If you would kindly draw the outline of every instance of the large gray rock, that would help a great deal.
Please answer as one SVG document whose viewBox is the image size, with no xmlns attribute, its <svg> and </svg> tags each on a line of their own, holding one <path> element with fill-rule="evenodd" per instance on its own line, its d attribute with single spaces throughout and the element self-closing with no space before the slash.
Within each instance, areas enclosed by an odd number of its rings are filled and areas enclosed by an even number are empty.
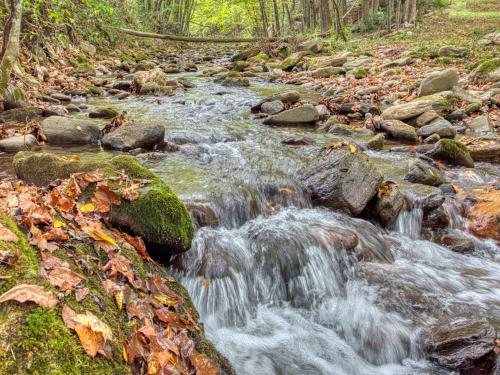
<svg viewBox="0 0 500 375">
<path fill-rule="evenodd" d="M 424 113 L 417 117 L 415 124 L 418 128 L 419 128 L 428 124 L 439 117 L 439 115 L 436 111 L 432 110 Z"/>
<path fill-rule="evenodd" d="M 434 134 L 438 134 L 442 138 L 448 138 L 453 139 L 456 135 L 456 130 L 448 120 L 441 118 L 437 118 L 429 124 L 424 126 L 417 130 L 417 135 L 426 138 Z"/>
<path fill-rule="evenodd" d="M 254 112 L 258 112 L 261 110 L 261 106 L 266 102 L 279 101 L 283 102 L 285 104 L 290 104 L 288 105 L 294 104 L 300 100 L 300 96 L 299 92 L 295 91 L 286 91 L 286 92 L 274 94 L 262 100 L 250 109 Z"/>
<path fill-rule="evenodd" d="M 428 111 L 432 110 L 433 101 L 427 100 L 415 100 L 410 102 L 402 104 L 397 105 L 390 107 L 383 111 L 382 115 L 385 119 L 390 120 L 405 120 L 413 118 L 418 116 Z"/>
<path fill-rule="evenodd" d="M 419 159 L 410 159 L 409 164 L 409 170 L 404 179 L 409 182 L 432 186 L 439 186 L 446 182 L 444 177 L 441 172 L 427 163 Z"/>
<path fill-rule="evenodd" d="M 269 125 L 308 125 L 315 124 L 319 119 L 319 114 L 317 110 L 314 106 L 310 105 L 306 105 L 299 107 L 290 109 L 275 115 L 270 116 L 264 120 L 264 124 Z"/>
<path fill-rule="evenodd" d="M 461 319 L 456 321 L 448 322 L 444 324 L 437 324 L 427 329 L 423 334 L 424 348 L 428 354 L 429 359 L 450 370 L 457 371 L 461 374 L 492 374 L 495 363 L 495 349 L 496 329 L 485 320 L 471 320 Z"/>
<path fill-rule="evenodd" d="M 495 132 L 494 131 L 493 127 L 488 115 L 483 115 L 475 118 L 469 123 L 468 122 L 467 126 L 474 135 L 485 135 L 491 133 Z"/>
<path fill-rule="evenodd" d="M 397 120 L 385 120 L 380 123 L 380 126 L 383 131 L 388 134 L 389 137 L 404 142 L 413 143 L 411 144 L 417 143 L 418 139 L 416 131 L 412 126 L 408 125 L 401 121 Z"/>
<path fill-rule="evenodd" d="M 25 107 L 21 108 L 17 108 L 5 111 L 0 113 L 0 123 L 8 122 L 12 121 L 21 122 L 36 120 L 38 120 L 43 116 L 44 112 L 43 108 L 35 107 Z"/>
<path fill-rule="evenodd" d="M 8 153 L 16 153 L 20 151 L 32 150 L 37 146 L 37 142 L 35 137 L 31 134 L 27 134 L 29 135 L 24 135 L 11 137 L 1 140 L 0 141 L 0 151 Z"/>
<path fill-rule="evenodd" d="M 486 161 L 494 163 L 500 164 L 500 142 L 495 144 L 489 144 L 477 145 L 469 146 L 470 155 L 474 161 Z"/>
<path fill-rule="evenodd" d="M 470 168 L 474 168 L 474 162 L 466 146 L 463 144 L 457 141 L 449 139 L 441 139 L 433 148 L 433 149 L 427 152 L 426 155 L 439 160 L 443 160 L 453 164 L 461 165 Z"/>
<path fill-rule="evenodd" d="M 353 215 L 359 215 L 377 192 L 379 187 L 383 180 L 383 175 L 364 153 L 360 152 L 352 153 L 348 150 L 341 149 L 319 158 L 310 165 L 298 172 L 298 178 L 311 194 L 314 202 L 320 205 L 333 209 L 343 210 Z"/>
<path fill-rule="evenodd" d="M 379 151 L 383 150 L 384 145 L 385 137 L 382 133 L 376 135 L 367 141 L 364 145 L 365 145 L 367 149 L 372 150 Z"/>
<path fill-rule="evenodd" d="M 469 48 L 465 47 L 456 47 L 444 46 L 439 49 L 438 54 L 439 56 L 448 57 L 466 57 L 470 52 Z"/>
<path fill-rule="evenodd" d="M 418 96 L 423 96 L 430 95 L 441 92 L 450 90 L 457 84 L 459 80 L 458 72 L 455 68 L 451 68 L 443 71 L 433 73 L 428 77 L 423 80 L 421 84 L 419 89 Z"/>
<path fill-rule="evenodd" d="M 112 119 L 113 118 L 119 115 L 119 114 L 115 109 L 111 108 L 96 108 L 89 113 L 89 117 L 92 118 Z"/>
<path fill-rule="evenodd" d="M 57 116 L 52 116 L 42 121 L 41 126 L 47 139 L 47 143 L 51 145 L 78 145 L 97 144 L 100 134 L 100 130 L 97 125 L 90 121 Z"/>
<path fill-rule="evenodd" d="M 126 151 L 139 148 L 149 150 L 154 148 L 155 146 L 164 141 L 165 133 L 165 128 L 159 124 L 147 125 L 136 123 L 126 123 L 113 131 L 105 135 L 102 139 L 102 147 L 119 150 Z"/>
<path fill-rule="evenodd" d="M 296 52 L 291 55 L 284 60 L 281 64 L 281 69 L 286 70 L 290 70 L 294 67 L 302 60 L 306 53 L 304 52 Z"/>
</svg>

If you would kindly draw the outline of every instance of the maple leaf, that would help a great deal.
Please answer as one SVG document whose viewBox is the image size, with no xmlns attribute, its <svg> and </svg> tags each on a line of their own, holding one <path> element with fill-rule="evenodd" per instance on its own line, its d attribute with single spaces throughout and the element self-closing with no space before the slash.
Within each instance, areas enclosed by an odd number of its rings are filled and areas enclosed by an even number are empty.
<svg viewBox="0 0 500 375">
<path fill-rule="evenodd" d="M 72 174 L 70 177 L 76 181 L 81 190 L 86 190 L 88 186 L 92 183 L 96 183 L 100 181 L 102 181 L 103 177 L 101 173 L 99 171 L 96 171 L 92 172 L 85 172 Z"/>
<path fill-rule="evenodd" d="M 19 240 L 19 239 L 16 234 L 15 234 L 9 229 L 1 223 L 0 224 L 0 241 L 4 241 L 17 243 Z"/>
<path fill-rule="evenodd" d="M 136 249 L 143 259 L 151 259 L 148 254 L 144 242 L 141 237 L 138 236 L 134 237 L 124 232 L 122 234 L 126 241 Z"/>
<path fill-rule="evenodd" d="M 219 373 L 219 369 L 217 365 L 212 362 L 205 354 L 200 353 L 194 350 L 189 359 L 191 364 L 194 368 L 197 375 L 216 375 Z"/>
<path fill-rule="evenodd" d="M 30 301 L 35 303 L 40 306 L 48 308 L 53 308 L 57 305 L 58 301 L 52 292 L 46 292 L 43 287 L 36 285 L 25 284 L 21 284 L 14 287 L 0 296 L 0 303 L 7 301 L 14 300 L 18 302 L 23 303 Z"/>
<path fill-rule="evenodd" d="M 117 255 L 108 261 L 108 262 L 103 268 L 103 272 L 109 272 L 108 276 L 112 278 L 120 274 L 126 277 L 129 282 L 132 286 L 136 287 L 140 286 L 140 281 L 135 279 L 134 273 L 131 267 L 131 261 L 121 255 Z"/>
<path fill-rule="evenodd" d="M 74 200 L 65 197 L 61 195 L 59 189 L 53 189 L 50 194 L 48 198 L 48 201 L 51 206 L 63 212 L 64 212 L 68 213 L 73 211 L 75 206 L 75 204 Z"/>
</svg>

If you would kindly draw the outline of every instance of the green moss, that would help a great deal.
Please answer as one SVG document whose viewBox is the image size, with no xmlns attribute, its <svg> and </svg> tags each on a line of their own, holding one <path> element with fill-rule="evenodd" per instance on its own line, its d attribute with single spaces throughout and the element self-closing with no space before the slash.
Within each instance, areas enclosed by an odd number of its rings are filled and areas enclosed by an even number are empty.
<svg viewBox="0 0 500 375">
<path fill-rule="evenodd" d="M 360 67 L 353 70 L 354 77 L 357 79 L 361 79 L 364 78 L 368 76 L 368 70 L 364 67 Z"/>
<path fill-rule="evenodd" d="M 252 58 L 251 59 L 252 62 L 260 63 L 264 63 L 268 61 L 269 60 L 269 56 L 265 53 L 261 51 L 257 55 Z"/>
<path fill-rule="evenodd" d="M 85 85 L 85 86 L 91 93 L 92 94 L 98 96 L 102 96 L 104 95 L 104 91 L 102 88 L 98 87 L 93 84 L 89 82 L 88 81 Z"/>
<path fill-rule="evenodd" d="M 436 145 L 434 149 L 429 152 L 429 155 L 433 157 L 438 159 L 442 159 L 446 161 L 467 167 L 472 168 L 474 167 L 474 163 L 469 151 L 465 145 L 458 141 L 450 139 L 441 139 Z"/>
<path fill-rule="evenodd" d="M 88 60 L 87 56 L 83 53 L 77 53 L 79 54 L 75 55 L 75 59 L 79 64 L 83 64 L 88 62 Z"/>
<path fill-rule="evenodd" d="M 94 74 L 96 72 L 95 67 L 88 63 L 81 63 L 76 66 L 76 72 L 79 73 L 83 74 L 88 73 Z"/>
<path fill-rule="evenodd" d="M 472 73 L 472 78 L 475 80 L 482 80 L 487 78 L 489 74 L 499 68 L 500 68 L 500 58 L 493 58 L 491 59 L 487 59 L 477 66 L 477 67 Z"/>
</svg>

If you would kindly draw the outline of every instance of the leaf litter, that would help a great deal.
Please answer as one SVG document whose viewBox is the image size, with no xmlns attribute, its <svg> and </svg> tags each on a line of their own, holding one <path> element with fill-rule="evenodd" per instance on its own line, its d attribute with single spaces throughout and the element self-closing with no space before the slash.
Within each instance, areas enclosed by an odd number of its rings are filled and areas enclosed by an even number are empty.
<svg viewBox="0 0 500 375">
<path fill-rule="evenodd" d="M 72 174 L 68 179 L 55 181 L 46 188 L 31 186 L 19 181 L 0 184 L 0 210 L 9 213 L 26 232 L 30 243 L 41 252 L 41 273 L 53 287 L 59 290 L 61 302 L 67 295 L 74 293 L 76 302 L 83 302 L 91 290 L 85 286 L 86 277 L 72 269 L 69 263 L 51 254 L 58 249 L 65 249 L 71 240 L 90 241 L 97 251 L 104 251 L 108 259 L 100 269 L 91 268 L 93 272 L 99 273 L 103 287 L 115 302 L 117 310 L 126 314 L 134 327 L 127 341 L 123 343 L 121 356 L 134 369 L 142 369 L 137 373 L 158 374 L 189 374 L 214 375 L 218 373 L 218 367 L 204 354 L 197 351 L 192 336 L 202 332 L 197 322 L 185 307 L 183 298 L 166 285 L 174 280 L 152 273 L 143 281 L 135 271 L 132 262 L 122 254 L 121 248 L 134 249 L 146 261 L 153 262 L 147 252 L 146 245 L 142 239 L 108 227 L 107 215 L 114 205 L 118 205 L 124 200 L 132 201 L 139 198 L 141 187 L 152 181 L 146 180 L 135 180 L 123 173 L 116 177 L 105 180 L 99 171 Z M 112 359 L 112 344 L 116 337 L 108 325 L 91 312 L 77 313 L 68 306 L 62 305 L 62 318 L 66 326 L 77 335 L 85 352 L 92 357 L 99 355 Z M 60 303 L 54 292 L 37 285 L 20 284 L 0 296 L 0 302 L 15 301 L 20 303 L 33 302 L 43 307 L 54 308 Z M 1 224 L 0 229 L 0 240 L 18 242 L 17 235 Z M 74 260 L 77 265 L 91 267 L 89 263 L 92 259 Z M 89 187 L 93 189 L 91 199 L 85 193 Z"/>
</svg>

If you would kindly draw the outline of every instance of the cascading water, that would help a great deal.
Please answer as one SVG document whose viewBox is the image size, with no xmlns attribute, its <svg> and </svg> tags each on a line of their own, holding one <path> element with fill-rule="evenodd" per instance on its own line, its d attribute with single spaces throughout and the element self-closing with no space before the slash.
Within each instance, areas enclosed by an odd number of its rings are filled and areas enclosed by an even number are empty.
<svg viewBox="0 0 500 375">
<path fill-rule="evenodd" d="M 179 152 L 172 154 L 148 154 L 140 156 L 144 164 L 160 175 L 190 206 L 211 217 L 197 231 L 191 250 L 177 257 L 170 268 L 188 289 L 201 316 L 207 335 L 228 358 L 240 375 L 296 374 L 371 375 L 448 374 L 424 359 L 418 336 L 423 328 L 443 318 L 484 317 L 500 329 L 500 258 L 498 244 L 473 238 L 477 246 L 474 254 L 460 254 L 421 238 L 424 210 L 417 204 L 400 215 L 393 229 L 388 231 L 366 221 L 312 206 L 308 197 L 295 182 L 294 172 L 316 156 L 320 146 L 341 140 L 332 135 L 318 132 L 306 132 L 315 146 L 290 148 L 281 144 L 282 139 L 305 136 L 303 130 L 295 128 L 271 128 L 250 119 L 248 108 L 261 97 L 249 89 L 223 88 L 204 79 L 194 79 L 197 87 L 189 91 L 182 100 L 165 99 L 163 104 L 142 99 L 106 103 L 136 116 L 166 124 L 168 140 L 181 145 Z M 369 152 L 388 179 L 402 179 L 407 156 Z M 463 232 L 466 224 L 452 203 L 445 202 L 444 207 L 451 219 L 449 229 Z M 482 180 L 472 176 L 461 178 L 474 183 L 494 180 L 499 177 L 486 168 L 477 168 Z"/>
</svg>

